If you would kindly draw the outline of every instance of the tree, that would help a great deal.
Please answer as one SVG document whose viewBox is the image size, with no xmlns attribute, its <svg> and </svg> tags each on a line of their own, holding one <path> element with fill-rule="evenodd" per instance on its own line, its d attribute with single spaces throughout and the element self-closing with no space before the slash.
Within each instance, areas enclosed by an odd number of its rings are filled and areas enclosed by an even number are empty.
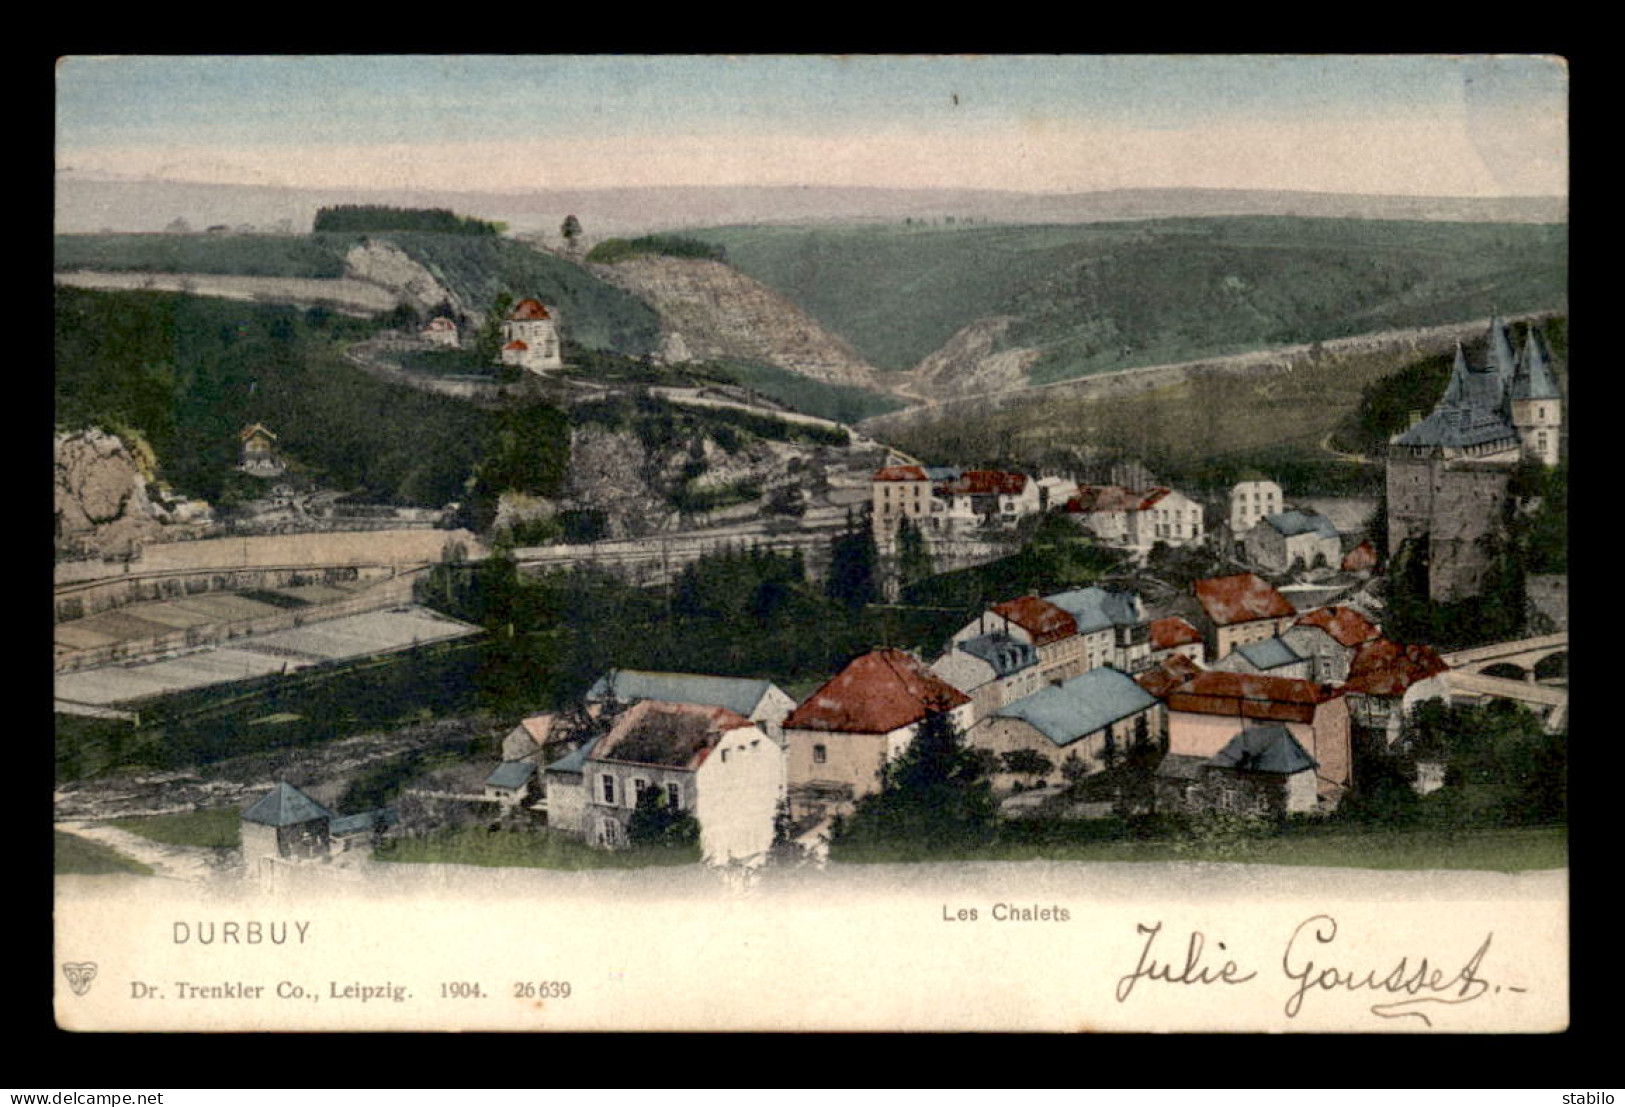
<svg viewBox="0 0 1625 1107">
<path fill-rule="evenodd" d="M 502 344 L 503 327 L 514 301 L 511 292 L 504 290 L 498 293 L 487 312 L 476 340 L 475 353 L 478 363 L 483 366 L 491 365 L 499 361 Z"/>
<path fill-rule="evenodd" d="M 581 224 L 574 214 L 568 214 L 561 225 L 561 236 L 564 240 L 567 252 L 573 256 L 578 248 L 578 240 L 582 232 Z"/>
<path fill-rule="evenodd" d="M 918 724 L 914 738 L 905 751 L 882 769 L 881 790 L 860 800 L 851 818 L 843 822 L 834 838 L 836 845 L 891 845 L 922 852 L 979 846 L 991 840 L 996 824 L 996 807 L 987 773 L 988 761 L 966 745 L 949 712 L 935 709 Z"/>
<path fill-rule="evenodd" d="M 699 840 L 699 824 L 693 814 L 671 806 L 663 788 L 653 786 L 647 788 L 638 796 L 634 810 L 628 822 L 628 840 L 632 845 L 668 849 L 684 849 L 696 846 Z"/>
<path fill-rule="evenodd" d="M 830 571 L 826 586 L 826 594 L 831 598 L 840 601 L 853 611 L 877 600 L 880 594 L 878 575 L 878 551 L 871 532 L 867 528 L 856 526 L 849 515 L 847 533 L 834 538 Z"/>
<path fill-rule="evenodd" d="M 903 516 L 899 522 L 897 535 L 899 572 L 902 586 L 906 587 L 933 575 L 933 564 L 924 535 L 908 516 Z"/>
</svg>

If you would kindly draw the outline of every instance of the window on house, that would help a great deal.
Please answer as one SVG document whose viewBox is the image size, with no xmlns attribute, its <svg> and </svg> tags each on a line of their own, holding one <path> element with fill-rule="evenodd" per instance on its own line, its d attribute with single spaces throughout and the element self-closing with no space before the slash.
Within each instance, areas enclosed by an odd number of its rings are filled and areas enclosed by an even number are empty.
<svg viewBox="0 0 1625 1107">
<path fill-rule="evenodd" d="M 721 750 L 721 759 L 722 763 L 727 763 L 729 751 L 725 748 Z"/>
<path fill-rule="evenodd" d="M 620 826 L 614 819 L 606 818 L 601 821 L 600 837 L 603 844 L 607 846 L 616 846 L 620 844 Z"/>
<path fill-rule="evenodd" d="M 681 788 L 679 784 L 675 782 L 669 782 L 666 786 L 668 804 L 674 810 L 680 810 L 682 806 L 681 801 Z"/>
<path fill-rule="evenodd" d="M 643 794 L 649 785 L 647 780 L 640 778 L 635 778 L 633 782 L 633 793 L 632 797 L 633 805 L 636 806 L 641 800 Z"/>
<path fill-rule="evenodd" d="M 615 779 L 612 775 L 604 774 L 601 777 L 601 790 L 604 803 L 612 805 L 615 803 Z"/>
<path fill-rule="evenodd" d="M 816 764 L 824 764 L 827 760 L 827 747 L 822 744 L 817 744 L 813 746 L 813 762 Z"/>
</svg>

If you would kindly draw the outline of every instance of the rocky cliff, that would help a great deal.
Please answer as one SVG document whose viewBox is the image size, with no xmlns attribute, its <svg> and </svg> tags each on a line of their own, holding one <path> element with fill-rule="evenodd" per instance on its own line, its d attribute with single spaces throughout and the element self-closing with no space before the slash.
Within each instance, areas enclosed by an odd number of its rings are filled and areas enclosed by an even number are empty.
<svg viewBox="0 0 1625 1107">
<path fill-rule="evenodd" d="M 368 239 L 353 248 L 345 255 L 345 274 L 349 278 L 377 285 L 391 292 L 425 317 L 442 305 L 449 305 L 466 325 L 477 325 L 480 317 L 428 269 L 399 248 L 386 242 Z"/>
<path fill-rule="evenodd" d="M 208 504 L 171 497 L 156 478 L 155 460 L 145 443 L 136 438 L 128 440 L 95 428 L 57 435 L 55 441 L 55 538 L 59 554 L 122 556 L 133 552 L 141 543 L 177 539 L 186 528 L 200 526 L 208 521 Z"/>
<path fill-rule="evenodd" d="M 655 308 L 662 318 L 662 354 L 668 361 L 732 358 L 765 362 L 830 383 L 886 390 L 885 379 L 844 340 L 831 333 L 786 298 L 720 261 L 638 256 L 612 265 L 586 266 L 595 276 L 639 297 Z"/>
<path fill-rule="evenodd" d="M 1015 316 L 995 316 L 976 320 L 959 330 L 939 349 L 926 357 L 899 382 L 898 391 L 906 390 L 918 398 L 934 400 L 1027 387 L 1028 369 L 1043 353 L 1035 348 L 997 348 L 1010 326 L 1018 321 Z"/>
</svg>

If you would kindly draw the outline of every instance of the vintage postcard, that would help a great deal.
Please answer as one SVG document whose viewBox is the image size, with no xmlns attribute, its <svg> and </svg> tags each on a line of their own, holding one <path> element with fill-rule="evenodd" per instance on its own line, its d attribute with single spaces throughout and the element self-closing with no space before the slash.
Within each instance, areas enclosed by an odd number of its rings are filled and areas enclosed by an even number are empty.
<svg viewBox="0 0 1625 1107">
<path fill-rule="evenodd" d="M 1562 1032 L 1570 1024 L 1567 815 L 1567 63 L 1552 56 L 364 56 L 65 56 L 56 68 L 54 685 L 55 1017 L 69 1031 L 493 1030 Z"/>
</svg>

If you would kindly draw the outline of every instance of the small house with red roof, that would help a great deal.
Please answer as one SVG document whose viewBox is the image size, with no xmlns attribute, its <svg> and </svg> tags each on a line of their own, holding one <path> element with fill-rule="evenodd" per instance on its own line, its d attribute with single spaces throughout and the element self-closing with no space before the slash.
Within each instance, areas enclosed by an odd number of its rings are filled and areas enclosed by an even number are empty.
<svg viewBox="0 0 1625 1107">
<path fill-rule="evenodd" d="M 1209 659 L 1213 661 L 1222 659 L 1240 644 L 1272 638 L 1284 631 L 1297 619 L 1298 612 L 1280 592 L 1255 574 L 1245 573 L 1195 581 L 1194 592 L 1203 612 Z"/>
<path fill-rule="evenodd" d="M 879 790 L 883 766 L 908 748 L 924 718 L 946 712 L 962 733 L 972 725 L 972 700 L 907 652 L 893 648 L 882 648 L 860 656 L 803 701 L 784 721 L 790 808 L 793 819 L 817 819 L 852 810 L 857 800 Z"/>
<path fill-rule="evenodd" d="M 1388 749 L 1398 740 L 1405 715 L 1418 703 L 1426 699 L 1447 698 L 1449 665 L 1433 647 L 1420 644 L 1401 644 L 1379 637 L 1363 643 L 1353 656 L 1342 691 L 1348 700 L 1355 727 L 1378 748 Z"/>
<path fill-rule="evenodd" d="M 941 482 L 934 488 L 944 525 L 974 524 L 994 520 L 1012 522 L 1041 510 L 1038 484 L 1022 473 L 974 469 L 964 471 L 955 479 Z"/>
<path fill-rule="evenodd" d="M 1024 596 L 994 605 L 953 635 L 948 646 L 950 650 L 963 643 L 988 634 L 1000 633 L 1032 646 L 1036 656 L 1039 683 L 1063 680 L 1081 674 L 1087 667 L 1084 639 L 1079 635 L 1077 622 L 1073 614 L 1060 605 L 1036 596 Z"/>
<path fill-rule="evenodd" d="M 1205 645 L 1201 632 L 1187 620 L 1176 615 L 1152 620 L 1149 625 L 1150 641 L 1150 662 L 1154 665 L 1173 655 L 1180 655 L 1201 666 L 1205 659 Z"/>
<path fill-rule="evenodd" d="M 420 339 L 433 344 L 453 348 L 458 347 L 460 341 L 457 323 L 451 318 L 444 316 L 437 316 L 429 321 L 419 333 Z"/>
<path fill-rule="evenodd" d="M 1358 610 L 1344 604 L 1316 609 L 1300 616 L 1280 638 L 1299 655 L 1310 661 L 1308 679 L 1323 683 L 1341 684 L 1346 678 L 1355 653 L 1363 645 L 1380 637 L 1380 628 Z"/>
<path fill-rule="evenodd" d="M 499 357 L 501 364 L 517 366 L 527 371 L 538 372 L 563 367 L 561 344 L 554 312 L 533 297 L 519 300 L 510 312 L 502 326 L 503 345 Z"/>
<path fill-rule="evenodd" d="M 1335 688 L 1305 680 L 1258 674 L 1204 671 L 1178 684 L 1166 683 L 1161 694 L 1168 708 L 1168 754 L 1208 759 L 1217 756 L 1240 732 L 1250 727 L 1280 724 L 1317 765 L 1317 793 L 1322 803 L 1333 806 L 1352 783 L 1352 746 L 1350 712 L 1346 699 Z"/>
<path fill-rule="evenodd" d="M 784 792 L 783 750 L 756 725 L 738 713 L 722 707 L 643 699 L 624 712 L 609 731 L 567 765 L 549 765 L 548 800 L 550 826 L 579 834 L 590 844 L 611 849 L 629 844 L 628 827 L 640 801 L 660 803 L 670 810 L 691 813 L 698 823 L 702 858 L 709 863 L 761 860 L 772 845 L 775 815 Z M 555 788 L 578 773 L 584 793 L 582 805 L 553 803 Z M 567 809 L 580 823 L 565 827 L 558 816 Z"/>
<path fill-rule="evenodd" d="M 1342 572 L 1368 576 L 1376 570 L 1378 560 L 1376 550 L 1370 539 L 1364 539 L 1345 554 L 1340 565 Z"/>
</svg>

